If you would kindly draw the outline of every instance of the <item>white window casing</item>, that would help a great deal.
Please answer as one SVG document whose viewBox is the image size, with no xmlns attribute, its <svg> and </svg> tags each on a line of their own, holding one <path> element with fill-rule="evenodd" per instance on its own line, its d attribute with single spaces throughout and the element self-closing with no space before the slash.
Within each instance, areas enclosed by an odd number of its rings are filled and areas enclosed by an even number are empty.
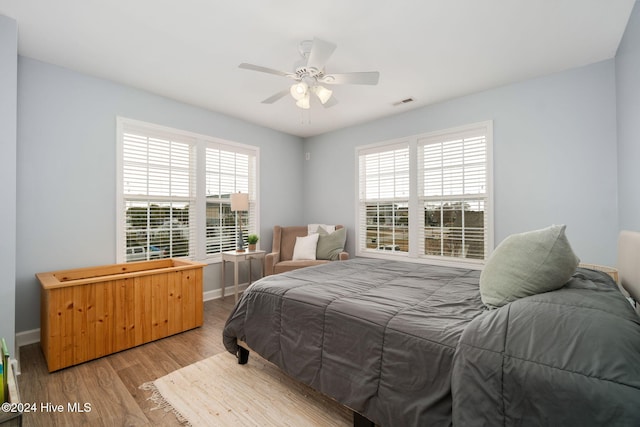
<svg viewBox="0 0 640 427">
<path fill-rule="evenodd" d="M 169 257 L 184 257 L 189 259 L 217 261 L 221 251 L 235 249 L 235 214 L 230 211 L 229 194 L 236 192 L 249 193 L 249 212 L 241 213 L 244 235 L 258 231 L 258 174 L 259 148 L 120 117 L 117 120 L 117 262 L 122 262 Z"/>
<path fill-rule="evenodd" d="M 412 261 L 472 267 L 480 267 L 493 248 L 492 146 L 492 121 L 469 125 L 356 148 L 358 198 L 357 219 L 357 256 L 392 258 L 398 257 Z"/>
</svg>

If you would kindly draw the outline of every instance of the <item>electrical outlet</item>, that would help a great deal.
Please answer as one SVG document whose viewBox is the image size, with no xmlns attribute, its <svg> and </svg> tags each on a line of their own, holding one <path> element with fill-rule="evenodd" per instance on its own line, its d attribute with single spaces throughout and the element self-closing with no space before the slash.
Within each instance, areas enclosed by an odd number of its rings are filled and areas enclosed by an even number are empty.
<svg viewBox="0 0 640 427">
<path fill-rule="evenodd" d="M 311 156 L 311 153 L 310 152 L 306 152 L 305 155 L 305 160 L 308 160 L 306 161 L 310 160 Z"/>
</svg>

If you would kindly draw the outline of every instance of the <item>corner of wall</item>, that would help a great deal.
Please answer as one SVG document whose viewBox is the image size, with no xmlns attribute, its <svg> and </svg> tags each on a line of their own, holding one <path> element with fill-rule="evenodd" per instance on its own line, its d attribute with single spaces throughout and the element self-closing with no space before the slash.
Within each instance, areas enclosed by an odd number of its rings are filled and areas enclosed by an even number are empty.
<svg viewBox="0 0 640 427">
<path fill-rule="evenodd" d="M 0 311 L 2 315 L 0 323 L 0 336 L 5 338 L 11 354 L 15 354 L 15 305 L 16 249 L 16 192 L 17 168 L 16 164 L 17 152 L 17 22 L 10 18 L 0 15 L 0 149 L 3 153 L 0 157 L 0 179 L 3 183 L 5 208 L 0 211 L 0 221 L 4 226 L 3 237 L 0 241 L 0 289 L 3 296 L 0 300 Z"/>
</svg>

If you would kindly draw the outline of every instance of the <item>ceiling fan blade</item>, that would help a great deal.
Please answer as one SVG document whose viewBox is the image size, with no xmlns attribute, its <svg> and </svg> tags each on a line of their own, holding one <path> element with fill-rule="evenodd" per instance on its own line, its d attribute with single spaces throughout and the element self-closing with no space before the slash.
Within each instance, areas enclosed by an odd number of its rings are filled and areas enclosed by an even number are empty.
<svg viewBox="0 0 640 427">
<path fill-rule="evenodd" d="M 267 73 L 290 78 L 297 79 L 297 77 L 294 73 L 289 73 L 273 69 L 256 65 L 244 63 L 239 64 L 239 68 L 250 70 Z"/>
<path fill-rule="evenodd" d="M 311 49 L 307 63 L 307 68 L 313 68 L 319 71 L 323 70 L 326 63 L 331 56 L 335 50 L 337 46 L 334 44 L 314 37 L 313 45 Z"/>
<path fill-rule="evenodd" d="M 262 101 L 262 103 L 267 104 L 271 104 L 277 101 L 287 95 L 290 91 L 290 89 L 285 89 L 281 91 Z"/>
<path fill-rule="evenodd" d="M 379 72 L 350 72 L 352 73 L 347 73 L 329 74 L 325 75 L 317 81 L 327 84 L 352 84 L 375 85 L 378 83 L 379 77 Z"/>
</svg>

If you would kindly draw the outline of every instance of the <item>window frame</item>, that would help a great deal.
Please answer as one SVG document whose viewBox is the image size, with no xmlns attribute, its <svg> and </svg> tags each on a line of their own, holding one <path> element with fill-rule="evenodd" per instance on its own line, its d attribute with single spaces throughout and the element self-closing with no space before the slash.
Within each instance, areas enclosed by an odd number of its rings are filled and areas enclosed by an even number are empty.
<svg viewBox="0 0 640 427">
<path fill-rule="evenodd" d="M 195 223 L 189 238 L 189 255 L 182 258 L 204 262 L 209 264 L 221 262 L 221 252 L 207 254 L 207 202 L 212 200 L 207 198 L 207 177 L 206 156 L 207 148 L 221 149 L 232 152 L 249 155 L 248 187 L 249 203 L 248 221 L 243 225 L 244 237 L 251 233 L 257 233 L 260 228 L 259 207 L 259 179 L 260 151 L 258 147 L 164 126 L 118 116 L 116 120 L 116 257 L 116 263 L 126 263 L 127 240 L 126 219 L 126 207 L 127 199 L 143 198 L 146 196 L 127 196 L 124 191 L 124 134 L 137 130 L 146 137 L 153 137 L 181 141 L 189 141 L 192 146 L 190 169 L 194 185 L 192 198 L 194 209 L 190 209 L 190 221 Z M 155 197 L 149 196 L 147 201 L 152 202 L 158 200 L 169 201 L 172 197 L 162 196 Z M 230 199 L 219 196 L 214 202 L 230 205 Z"/>
<path fill-rule="evenodd" d="M 355 182 L 356 190 L 355 211 L 356 257 L 362 257 L 401 260 L 415 262 L 477 269 L 481 268 L 489 257 L 494 248 L 494 208 L 493 203 L 494 197 L 493 174 L 493 121 L 489 120 L 406 137 L 359 146 L 355 147 Z M 361 198 L 361 172 L 360 167 L 361 155 L 377 151 L 382 152 L 404 146 L 409 148 L 410 177 L 408 211 L 409 215 L 408 226 L 408 236 L 425 236 L 421 229 L 425 229 L 424 210 L 424 198 L 419 193 L 420 187 L 419 178 L 420 167 L 418 163 L 420 157 L 418 151 L 424 145 L 421 141 L 438 139 L 443 140 L 456 135 L 483 130 L 486 138 L 486 183 L 485 210 L 484 259 L 476 259 L 437 255 L 428 255 L 424 253 L 424 243 L 420 244 L 420 238 L 409 238 L 408 252 L 392 251 L 384 251 L 366 248 L 366 223 L 362 224 L 363 218 L 363 204 L 367 205 Z"/>
<path fill-rule="evenodd" d="M 358 250 L 366 247 L 368 236 L 367 232 L 362 235 L 360 221 L 367 221 L 368 215 L 367 202 L 362 203 L 363 192 L 367 192 L 369 188 L 368 181 L 365 188 L 361 188 L 363 173 L 361 168 L 362 156 L 375 156 L 379 154 L 384 154 L 400 152 L 398 156 L 394 154 L 378 160 L 386 160 L 388 165 L 391 158 L 394 170 L 400 157 L 408 157 L 406 165 L 408 169 L 408 185 L 397 184 L 395 179 L 397 175 L 393 175 L 392 183 L 384 179 L 385 176 L 389 177 L 389 173 L 380 173 L 380 169 L 375 175 L 377 184 L 376 190 L 380 196 L 380 192 L 389 192 L 389 185 L 393 186 L 393 195 L 385 195 L 374 200 L 386 210 L 391 209 L 392 223 L 377 228 L 376 243 L 377 247 L 389 246 L 386 241 L 382 242 L 377 241 L 380 236 L 380 228 L 390 230 L 392 242 L 391 247 L 396 245 L 395 235 L 405 228 L 395 222 L 400 217 L 395 215 L 394 205 L 399 204 L 405 204 L 410 207 L 411 188 L 413 179 L 411 164 L 413 160 L 408 139 L 399 139 L 383 143 L 360 147 L 356 154 L 357 186 L 356 192 L 357 198 L 356 219 L 357 228 L 356 241 Z M 399 252 L 394 255 L 406 256 L 406 252 Z M 368 223 L 364 225 L 367 229 L 371 228 Z M 406 233 L 410 231 L 408 223 Z M 407 154 L 401 152 L 406 150 Z"/>
</svg>

